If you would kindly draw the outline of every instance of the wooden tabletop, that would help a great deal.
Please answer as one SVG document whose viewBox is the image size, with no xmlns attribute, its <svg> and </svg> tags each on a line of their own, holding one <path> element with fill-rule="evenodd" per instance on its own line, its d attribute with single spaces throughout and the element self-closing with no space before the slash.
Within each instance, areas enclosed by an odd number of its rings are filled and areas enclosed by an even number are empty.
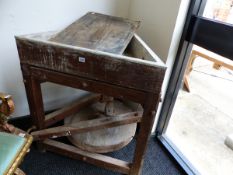
<svg viewBox="0 0 233 175">
<path fill-rule="evenodd" d="M 139 27 L 140 23 L 139 21 L 133 21 L 123 18 L 110 16 L 92 12 L 90 12 L 85 15 L 73 23 L 53 37 L 50 41 L 76 46 L 87 48 L 95 50 L 118 54 L 122 54 L 126 48 L 133 36 L 137 28 Z"/>
</svg>

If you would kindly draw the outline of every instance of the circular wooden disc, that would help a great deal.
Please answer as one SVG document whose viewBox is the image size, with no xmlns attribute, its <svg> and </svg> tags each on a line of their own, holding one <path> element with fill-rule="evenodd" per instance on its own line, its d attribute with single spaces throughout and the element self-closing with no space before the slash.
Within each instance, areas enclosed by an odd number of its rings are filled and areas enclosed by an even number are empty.
<svg viewBox="0 0 233 175">
<path fill-rule="evenodd" d="M 118 127 L 110 128 L 103 129 L 70 136 L 69 139 L 73 144 L 83 150 L 90 151 L 88 152 L 105 153 L 114 151 L 120 149 L 128 144 L 132 139 L 135 134 L 137 124 L 136 123 L 132 124 L 124 125 Z M 80 112 L 65 119 L 65 124 L 68 124 L 74 126 L 76 122 L 99 118 L 101 113 L 103 117 L 103 115 L 105 108 L 106 103 L 98 102 L 81 110 Z M 133 103 L 125 102 L 114 100 L 112 103 L 111 107 L 114 106 L 114 111 L 113 115 L 118 115 L 142 109 L 140 105 Z M 107 116 L 110 117 L 112 116 Z"/>
</svg>

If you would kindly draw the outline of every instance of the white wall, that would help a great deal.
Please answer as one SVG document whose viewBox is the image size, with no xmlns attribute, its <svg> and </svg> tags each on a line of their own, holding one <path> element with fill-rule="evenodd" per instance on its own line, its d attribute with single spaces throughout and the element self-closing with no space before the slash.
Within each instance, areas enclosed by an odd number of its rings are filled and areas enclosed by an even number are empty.
<svg viewBox="0 0 233 175">
<path fill-rule="evenodd" d="M 139 34 L 144 40 L 156 53 L 160 58 L 166 62 L 170 46 L 175 25 L 181 0 L 131 0 L 131 3 L 129 11 L 129 16 L 130 18 L 142 21 L 141 26 L 138 32 Z"/>
<path fill-rule="evenodd" d="M 63 28 L 84 14 L 89 11 L 94 11 L 113 15 L 120 16 L 142 21 L 141 26 L 138 32 L 139 34 L 158 55 L 159 57 L 163 59 L 170 68 L 173 63 L 182 26 L 182 23 L 178 24 L 176 31 L 175 29 L 177 16 L 181 0 L 107 0 L 42 0 L 38 1 L 26 0 L 0 0 L 0 84 L 0 91 L 12 94 L 16 105 L 16 109 L 13 116 L 21 116 L 29 114 L 28 108 L 19 62 L 17 51 L 14 38 L 14 35 L 28 34 L 46 31 L 58 30 Z M 42 86 L 46 109 L 53 109 L 60 106 L 68 101 L 73 99 L 79 93 L 74 89 L 57 86 L 50 84 L 46 84 Z M 168 81 L 169 74 L 169 70 L 166 76 Z M 166 86 L 163 87 L 165 92 Z M 185 11 L 184 7 L 181 11 Z"/>
<path fill-rule="evenodd" d="M 180 5 L 178 14 L 171 41 L 166 62 L 167 69 L 166 72 L 162 88 L 162 98 L 163 100 L 167 89 L 167 88 L 171 74 L 172 69 L 174 64 L 179 44 L 186 18 L 186 13 L 187 15 L 189 5 L 191 0 L 181 0 L 181 4 Z M 161 108 L 163 103 L 161 102 L 159 105 L 155 123 L 154 128 L 157 123 L 158 117 L 159 117 Z"/>
<path fill-rule="evenodd" d="M 9 93 L 13 95 L 13 98 L 16 104 L 16 109 L 13 116 L 21 116 L 29 114 L 27 102 L 23 83 L 22 82 L 22 78 L 17 51 L 14 38 L 14 35 L 28 34 L 46 31 L 51 31 L 61 29 L 63 28 L 89 11 L 94 11 L 109 14 L 125 17 L 128 16 L 129 0 L 55 0 L 41 0 L 37 1 L 27 0 L 0 0 L 0 91 Z M 72 99 L 74 95 L 77 95 L 77 90 L 55 86 L 50 84 L 43 85 L 44 98 L 47 109 L 55 108 Z"/>
<path fill-rule="evenodd" d="M 167 69 L 162 89 L 162 100 L 166 92 L 168 83 L 171 73 L 175 59 L 178 48 L 179 42 L 181 37 L 186 16 L 190 0 L 144 0 L 146 1 L 138 0 L 131 0 L 131 3 L 129 13 L 130 18 L 140 20 L 142 21 L 141 27 L 138 33 L 155 52 L 165 63 L 167 67 Z M 162 105 L 160 102 L 158 109 L 156 119 L 153 130 L 154 131 Z"/>
</svg>

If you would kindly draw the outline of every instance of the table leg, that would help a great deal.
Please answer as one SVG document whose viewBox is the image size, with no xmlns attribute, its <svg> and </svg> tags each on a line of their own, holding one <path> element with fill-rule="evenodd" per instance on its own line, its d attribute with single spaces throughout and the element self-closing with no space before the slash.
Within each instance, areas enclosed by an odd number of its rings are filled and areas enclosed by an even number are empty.
<svg viewBox="0 0 233 175">
<path fill-rule="evenodd" d="M 193 65 L 194 61 L 197 57 L 197 55 L 196 55 L 192 52 L 187 65 L 185 73 L 183 80 L 184 84 L 184 89 L 188 91 L 189 92 L 190 92 L 189 79 L 189 75 L 190 73 L 193 69 Z"/>
<path fill-rule="evenodd" d="M 42 95 L 40 83 L 40 81 L 31 76 L 24 76 L 25 90 L 26 88 L 27 97 L 31 116 L 33 121 L 33 125 L 35 125 L 37 129 L 43 129 L 44 127 L 44 111 Z"/>
<path fill-rule="evenodd" d="M 44 120 L 45 120 L 44 110 L 42 94 L 41 89 L 40 80 L 38 80 L 31 76 L 25 75 L 27 76 L 24 76 L 25 89 L 26 89 L 27 96 L 30 112 L 30 116 L 32 117 L 33 125 L 37 127 L 35 128 L 38 130 L 44 129 L 45 128 L 45 124 Z M 37 144 L 38 151 L 45 152 L 44 146 L 43 145 L 41 141 L 38 141 Z"/>
<path fill-rule="evenodd" d="M 159 102 L 160 96 L 161 95 L 148 94 L 147 99 L 147 100 L 144 105 L 144 110 L 141 123 L 140 124 L 140 128 L 139 133 L 137 139 L 136 147 L 133 162 L 130 171 L 129 175 L 140 175 L 143 166 L 144 158 L 148 141 L 151 134 L 151 131 L 153 126 L 157 107 Z"/>
</svg>

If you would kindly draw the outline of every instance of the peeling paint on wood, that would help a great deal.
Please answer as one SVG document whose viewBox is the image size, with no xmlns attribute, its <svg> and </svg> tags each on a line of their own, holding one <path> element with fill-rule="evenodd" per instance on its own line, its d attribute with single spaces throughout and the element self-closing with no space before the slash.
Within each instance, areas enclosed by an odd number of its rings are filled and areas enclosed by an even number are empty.
<svg viewBox="0 0 233 175">
<path fill-rule="evenodd" d="M 145 61 L 141 58 L 122 56 L 124 55 L 111 54 L 106 52 L 96 51 L 89 49 L 65 45 L 48 41 L 44 41 L 36 38 L 29 36 L 31 37 L 16 37 L 21 63 L 32 65 L 39 67 L 55 70 L 60 72 L 64 72 L 102 81 L 110 81 L 114 84 L 125 86 L 124 82 L 127 82 L 127 87 L 138 89 L 144 88 L 147 91 L 160 91 L 160 89 L 156 88 L 162 82 L 165 71 L 165 66 L 158 58 L 153 52 L 146 47 L 142 47 L 146 44 L 142 44 L 138 36 L 134 36 L 125 52 L 130 52 L 130 55 L 144 57 Z M 80 56 L 86 59 L 85 64 L 78 61 Z M 129 76 L 118 76 L 121 75 L 127 75 Z"/>
</svg>

